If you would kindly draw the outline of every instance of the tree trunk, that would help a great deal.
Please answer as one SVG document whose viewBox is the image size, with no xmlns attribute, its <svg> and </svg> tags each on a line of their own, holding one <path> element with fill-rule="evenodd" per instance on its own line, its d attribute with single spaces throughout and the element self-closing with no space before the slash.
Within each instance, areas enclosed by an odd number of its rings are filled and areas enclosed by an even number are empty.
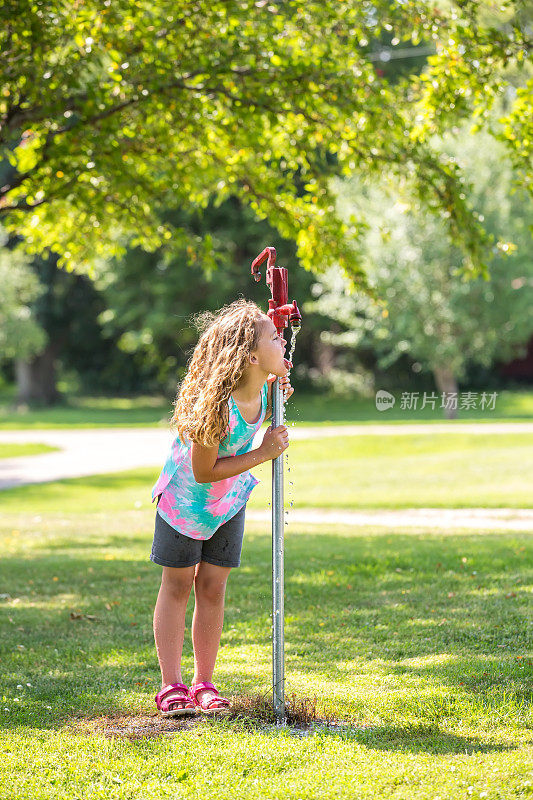
<svg viewBox="0 0 533 800">
<path fill-rule="evenodd" d="M 53 405 L 61 398 L 56 386 L 56 358 L 59 348 L 58 343 L 49 343 L 41 354 L 27 361 L 19 359 L 15 361 L 15 371 L 18 390 L 16 402 L 20 404 L 36 403 L 46 405 Z"/>
<path fill-rule="evenodd" d="M 445 367 L 436 367 L 433 371 L 435 382 L 438 390 L 447 394 L 455 393 L 455 404 L 457 407 L 458 397 L 458 388 L 456 378 L 452 371 Z M 444 414 L 446 419 L 454 419 L 458 417 L 457 408 L 452 408 L 444 407 Z"/>
<path fill-rule="evenodd" d="M 319 339 L 315 345 L 315 351 L 314 353 L 316 366 L 319 370 L 321 375 L 326 376 L 335 365 L 335 348 L 332 344 L 324 342 Z"/>
</svg>

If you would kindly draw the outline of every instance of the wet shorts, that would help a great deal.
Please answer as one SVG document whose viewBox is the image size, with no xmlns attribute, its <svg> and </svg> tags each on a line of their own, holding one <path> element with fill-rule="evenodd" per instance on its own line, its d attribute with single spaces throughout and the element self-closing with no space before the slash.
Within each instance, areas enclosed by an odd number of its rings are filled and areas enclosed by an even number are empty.
<svg viewBox="0 0 533 800">
<path fill-rule="evenodd" d="M 240 566 L 240 557 L 243 543 L 246 503 L 233 517 L 219 527 L 210 539 L 204 540 L 198 540 L 184 535 L 172 527 L 156 512 L 155 529 L 150 560 L 159 565 L 169 567 L 191 567 L 202 561 L 219 566 L 232 568 Z"/>
</svg>

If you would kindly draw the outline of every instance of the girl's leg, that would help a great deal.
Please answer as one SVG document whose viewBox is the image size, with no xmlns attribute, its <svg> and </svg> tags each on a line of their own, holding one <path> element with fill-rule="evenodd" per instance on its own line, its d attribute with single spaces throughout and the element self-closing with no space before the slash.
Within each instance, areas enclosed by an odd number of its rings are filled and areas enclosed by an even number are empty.
<svg viewBox="0 0 533 800">
<path fill-rule="evenodd" d="M 212 680 L 217 655 L 223 626 L 225 590 L 227 581 L 231 568 L 222 567 L 201 561 L 197 568 L 194 580 L 195 596 L 195 607 L 192 625 L 192 634 L 195 667 L 193 684 Z M 211 690 L 204 690 L 198 693 L 198 700 L 216 696 Z"/>
<path fill-rule="evenodd" d="M 162 678 L 162 688 L 171 683 L 182 682 L 181 671 L 181 660 L 183 644 L 186 608 L 194 578 L 195 566 L 181 568 L 162 567 L 163 571 L 161 585 L 154 611 L 153 626 L 156 647 Z M 182 707 L 185 703 L 179 702 L 176 707 Z"/>
</svg>

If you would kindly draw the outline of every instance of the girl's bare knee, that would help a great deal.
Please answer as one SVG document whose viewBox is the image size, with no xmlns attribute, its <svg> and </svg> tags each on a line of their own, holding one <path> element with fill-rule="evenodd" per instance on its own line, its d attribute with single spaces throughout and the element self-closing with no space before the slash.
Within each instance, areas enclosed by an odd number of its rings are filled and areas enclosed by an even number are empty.
<svg viewBox="0 0 533 800">
<path fill-rule="evenodd" d="M 161 584 L 161 588 L 174 596 L 179 598 L 188 597 L 191 591 L 194 579 L 195 566 L 182 568 L 163 567 L 163 571 Z"/>
<path fill-rule="evenodd" d="M 201 574 L 196 576 L 194 584 L 195 588 L 195 595 L 208 602 L 215 604 L 222 602 L 225 596 L 227 578 L 223 577 L 203 576 Z"/>
<path fill-rule="evenodd" d="M 225 593 L 225 585 L 223 586 L 211 584 L 195 584 L 195 593 L 196 597 L 203 601 L 214 605 L 218 605 L 224 601 Z"/>
</svg>

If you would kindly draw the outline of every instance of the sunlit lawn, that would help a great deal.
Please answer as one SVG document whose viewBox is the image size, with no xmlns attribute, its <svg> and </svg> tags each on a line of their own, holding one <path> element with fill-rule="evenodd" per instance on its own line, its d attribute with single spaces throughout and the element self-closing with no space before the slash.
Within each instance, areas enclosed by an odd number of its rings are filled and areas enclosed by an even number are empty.
<svg viewBox="0 0 533 800">
<path fill-rule="evenodd" d="M 295 507 L 310 506 L 345 508 L 466 507 L 530 507 L 532 503 L 533 469 L 533 434 L 506 434 L 488 435 L 455 433 L 428 435 L 349 436 L 292 442 L 287 450 L 286 497 Z M 271 493 L 271 466 L 264 464 L 253 472 L 263 481 L 255 491 L 254 502 L 264 503 Z"/>
<path fill-rule="evenodd" d="M 72 397 L 60 405 L 50 408 L 32 409 L 24 407 L 15 410 L 13 406 L 14 390 L 4 388 L 0 393 L 0 428 L 9 429 L 24 427 L 85 427 L 122 425 L 127 426 L 166 425 L 171 415 L 172 399 L 159 396 L 142 396 L 134 398 Z M 395 392 L 396 402 L 394 408 L 384 411 L 377 411 L 374 399 L 350 399 L 330 398 L 319 392 L 312 394 L 294 394 L 287 404 L 287 418 L 299 424 L 341 424 L 386 422 L 407 423 L 418 421 L 440 423 L 444 421 L 442 408 L 427 406 L 422 409 L 422 393 L 418 401 L 418 408 L 414 410 L 401 409 L 401 392 Z M 498 392 L 495 407 L 486 409 L 463 409 L 459 411 L 459 419 L 453 425 L 475 420 L 482 422 L 533 420 L 533 392 L 505 390 Z M 478 406 L 481 392 L 477 392 Z"/>
<path fill-rule="evenodd" d="M 488 436 L 456 433 L 428 435 L 350 436 L 291 442 L 286 454 L 285 501 L 287 508 L 315 507 L 343 509 L 437 507 L 530 507 L 533 481 L 533 434 L 500 434 Z M 135 508 L 149 508 L 152 489 L 160 469 L 148 468 L 110 475 L 87 477 L 49 485 L 44 493 L 41 484 L 0 494 L 0 507 L 10 510 L 29 503 L 36 513 L 49 514 L 66 498 L 76 504 L 80 513 L 92 511 L 94 490 L 101 492 L 108 513 Z M 251 495 L 248 508 L 266 508 L 271 494 L 271 466 L 269 461 L 252 471 L 261 480 Z"/>
<path fill-rule="evenodd" d="M 49 452 L 53 452 L 56 448 L 46 445 L 38 443 L 19 444 L 17 443 L 0 443 L 0 459 L 33 455 Z"/>
<path fill-rule="evenodd" d="M 0 800 L 115 798 L 331 798 L 411 800 L 475 798 L 517 800 L 531 796 L 533 761 L 531 598 L 533 547 L 528 533 L 440 531 L 295 524 L 289 515 L 292 508 L 523 507 L 531 506 L 533 435 L 487 435 L 453 434 L 342 437 L 292 442 L 287 452 L 285 498 L 290 520 L 286 533 L 286 697 L 316 704 L 317 713 L 345 722 L 342 733 L 319 729 L 304 737 L 248 716 L 204 722 L 187 731 L 174 724 L 158 735 L 154 701 L 160 678 L 152 632 L 152 616 L 161 570 L 149 561 L 154 512 L 149 495 L 159 469 L 144 469 L 30 486 L 0 493 L 1 681 Z M 223 693 L 238 696 L 269 695 L 271 678 L 271 546 L 269 525 L 248 520 L 241 568 L 232 572 L 228 585 L 224 631 L 214 679 Z M 269 462 L 253 471 L 261 480 L 247 507 L 268 510 L 271 468 Z M 154 736 L 131 739 L 105 736 L 127 722 Z M 192 647 L 187 634 L 184 652 L 184 678 L 192 678 Z M 189 630 L 193 606 L 191 599 L 186 617 Z"/>
<path fill-rule="evenodd" d="M 161 569 L 149 561 L 154 509 L 135 509 L 130 499 L 142 497 L 140 472 L 130 477 L 115 476 L 31 487 L 2 494 L 2 656 L 0 670 L 3 692 L 0 717 L 4 730 L 0 745 L 1 798 L 157 798 L 161 797 L 244 798 L 436 798 L 524 798 L 530 793 L 533 756 L 531 698 L 531 599 L 532 541 L 526 533 L 441 532 L 288 525 L 286 543 L 286 696 L 317 697 L 317 711 L 350 723 L 341 735 L 321 730 L 306 738 L 246 719 L 209 721 L 197 728 L 149 739 L 106 739 L 102 728 L 119 715 L 131 715 L 149 725 L 160 678 L 150 625 Z M 270 534 L 266 525 L 248 522 L 241 568 L 233 571 L 228 584 L 225 623 L 215 680 L 223 692 L 235 695 L 269 692 L 271 676 L 270 613 Z M 184 652 L 185 678 L 192 678 L 192 650 L 188 635 Z"/>
</svg>

